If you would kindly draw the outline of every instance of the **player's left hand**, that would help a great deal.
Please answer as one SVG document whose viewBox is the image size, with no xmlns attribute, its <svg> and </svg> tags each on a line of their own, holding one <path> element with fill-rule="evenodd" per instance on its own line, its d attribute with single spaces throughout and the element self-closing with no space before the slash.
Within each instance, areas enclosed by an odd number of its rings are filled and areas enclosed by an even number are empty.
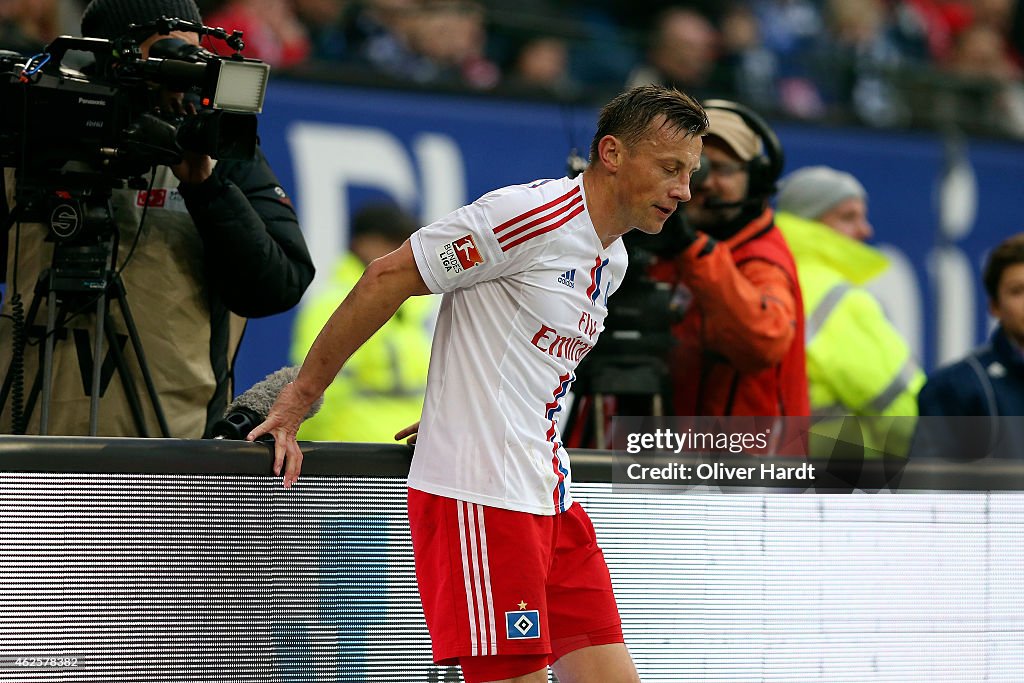
<svg viewBox="0 0 1024 683">
<path fill-rule="evenodd" d="M 297 444 L 296 434 L 313 401 L 303 397 L 292 381 L 282 390 L 264 421 L 250 432 L 245 439 L 253 441 L 264 434 L 272 434 L 275 444 L 275 457 L 273 465 L 274 475 L 281 475 L 283 470 L 283 486 L 289 489 L 297 480 L 300 474 L 303 455 Z"/>
</svg>

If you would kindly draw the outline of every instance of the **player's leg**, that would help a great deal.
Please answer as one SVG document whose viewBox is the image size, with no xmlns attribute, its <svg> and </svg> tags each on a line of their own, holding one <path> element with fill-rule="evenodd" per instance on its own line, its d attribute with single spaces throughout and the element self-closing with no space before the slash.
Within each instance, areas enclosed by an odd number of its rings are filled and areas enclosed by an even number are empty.
<svg viewBox="0 0 1024 683">
<path fill-rule="evenodd" d="M 574 650 L 564 655 L 551 666 L 561 683 L 639 683 L 640 679 L 624 642 L 611 644 L 588 646 Z"/>
<path fill-rule="evenodd" d="M 589 518 L 579 504 L 575 504 L 561 515 L 555 552 L 548 587 L 548 605 L 552 644 L 551 666 L 562 683 L 635 683 L 639 678 L 623 638 L 622 629 L 608 569 Z"/>
<path fill-rule="evenodd" d="M 484 657 L 462 657 L 459 661 L 465 683 L 546 683 L 548 679 L 548 655 L 500 655 Z"/>
</svg>

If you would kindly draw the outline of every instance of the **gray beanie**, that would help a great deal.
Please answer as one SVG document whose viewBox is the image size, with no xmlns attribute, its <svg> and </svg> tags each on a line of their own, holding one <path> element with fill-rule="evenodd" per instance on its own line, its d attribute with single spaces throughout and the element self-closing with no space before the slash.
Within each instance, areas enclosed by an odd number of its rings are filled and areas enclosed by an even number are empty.
<svg viewBox="0 0 1024 683">
<path fill-rule="evenodd" d="M 163 16 L 202 23 L 200 12 L 194 0 L 92 0 L 85 9 L 82 16 L 81 27 L 83 36 L 108 39 L 113 39 L 127 34 L 130 24 L 141 24 L 154 21 Z"/>
<path fill-rule="evenodd" d="M 825 166 L 811 166 L 799 169 L 791 173 L 781 180 L 776 202 L 778 210 L 791 213 L 804 218 L 816 220 L 840 202 L 850 198 L 867 199 L 866 191 L 862 185 L 853 175 Z"/>
</svg>

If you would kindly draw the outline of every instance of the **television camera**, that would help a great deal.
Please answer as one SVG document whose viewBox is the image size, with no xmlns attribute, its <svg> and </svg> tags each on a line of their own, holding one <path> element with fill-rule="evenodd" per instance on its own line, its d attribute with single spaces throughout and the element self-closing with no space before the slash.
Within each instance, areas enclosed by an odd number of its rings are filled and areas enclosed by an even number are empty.
<svg viewBox="0 0 1024 683">
<path fill-rule="evenodd" d="M 0 167 L 13 169 L 15 205 L 2 232 L 25 221 L 48 226 L 48 239 L 54 242 L 52 266 L 39 275 L 27 317 L 16 286 L 10 297 L 14 332 L 12 359 L 0 391 L 0 410 L 11 396 L 14 433 L 22 433 L 41 390 L 40 433 L 46 434 L 52 385 L 54 343 L 68 319 L 95 308 L 90 434 L 97 433 L 98 400 L 101 393 L 102 343 L 107 336 L 140 436 L 147 436 L 139 395 L 111 330 L 110 301 L 117 301 L 162 434 L 170 435 L 125 296 L 124 284 L 117 269 L 118 233 L 111 209 L 112 191 L 119 188 L 147 189 L 146 175 L 158 166 L 173 166 L 191 152 L 219 159 L 252 159 L 256 152 L 256 114 L 261 113 L 270 69 L 266 63 L 243 57 L 242 34 L 165 16 L 155 21 L 131 26 L 125 35 L 113 40 L 62 36 L 31 58 L 0 50 Z M 23 406 L 23 357 L 31 338 L 45 347 L 27 402 Z M 224 57 L 173 36 L 171 32 L 188 32 L 223 40 L 234 52 Z M 78 71 L 63 64 L 69 51 L 91 54 L 94 62 Z M 34 322 L 46 302 L 46 329 L 38 332 Z M 151 43 L 145 56 L 142 47 L 153 34 L 169 36 Z"/>
<path fill-rule="evenodd" d="M 241 56 L 244 45 L 239 31 L 231 33 L 184 20 L 163 17 L 157 21 L 133 26 L 126 35 L 114 40 L 65 36 L 55 39 L 42 53 L 28 59 L 9 52 L 0 53 L 0 166 L 16 168 L 19 205 L 39 194 L 58 190 L 89 195 L 136 180 L 154 166 L 177 164 L 187 150 L 220 159 L 245 159 L 254 156 L 256 143 L 256 114 L 261 111 L 269 72 L 268 64 Z M 173 37 L 154 42 L 147 57 L 143 57 L 141 42 L 154 34 L 168 35 L 173 31 L 187 31 L 224 40 L 235 53 L 223 57 Z M 96 61 L 87 70 L 77 71 L 63 65 L 66 54 L 75 51 L 90 53 Z M 161 92 L 184 92 L 182 111 L 173 112 L 161 107 Z"/>
</svg>

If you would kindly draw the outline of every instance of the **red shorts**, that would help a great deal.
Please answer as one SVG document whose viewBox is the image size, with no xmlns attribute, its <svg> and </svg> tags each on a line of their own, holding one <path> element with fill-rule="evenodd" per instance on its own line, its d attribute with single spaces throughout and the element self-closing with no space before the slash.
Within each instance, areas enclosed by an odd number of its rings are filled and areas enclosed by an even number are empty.
<svg viewBox="0 0 1024 683">
<path fill-rule="evenodd" d="M 459 658 L 501 655 L 547 655 L 549 663 L 572 651 L 586 646 L 622 642 L 621 624 L 607 567 L 588 515 L 575 503 L 566 512 L 549 517 L 479 505 L 409 489 L 408 508 L 419 589 L 436 663 L 452 666 Z"/>
</svg>

